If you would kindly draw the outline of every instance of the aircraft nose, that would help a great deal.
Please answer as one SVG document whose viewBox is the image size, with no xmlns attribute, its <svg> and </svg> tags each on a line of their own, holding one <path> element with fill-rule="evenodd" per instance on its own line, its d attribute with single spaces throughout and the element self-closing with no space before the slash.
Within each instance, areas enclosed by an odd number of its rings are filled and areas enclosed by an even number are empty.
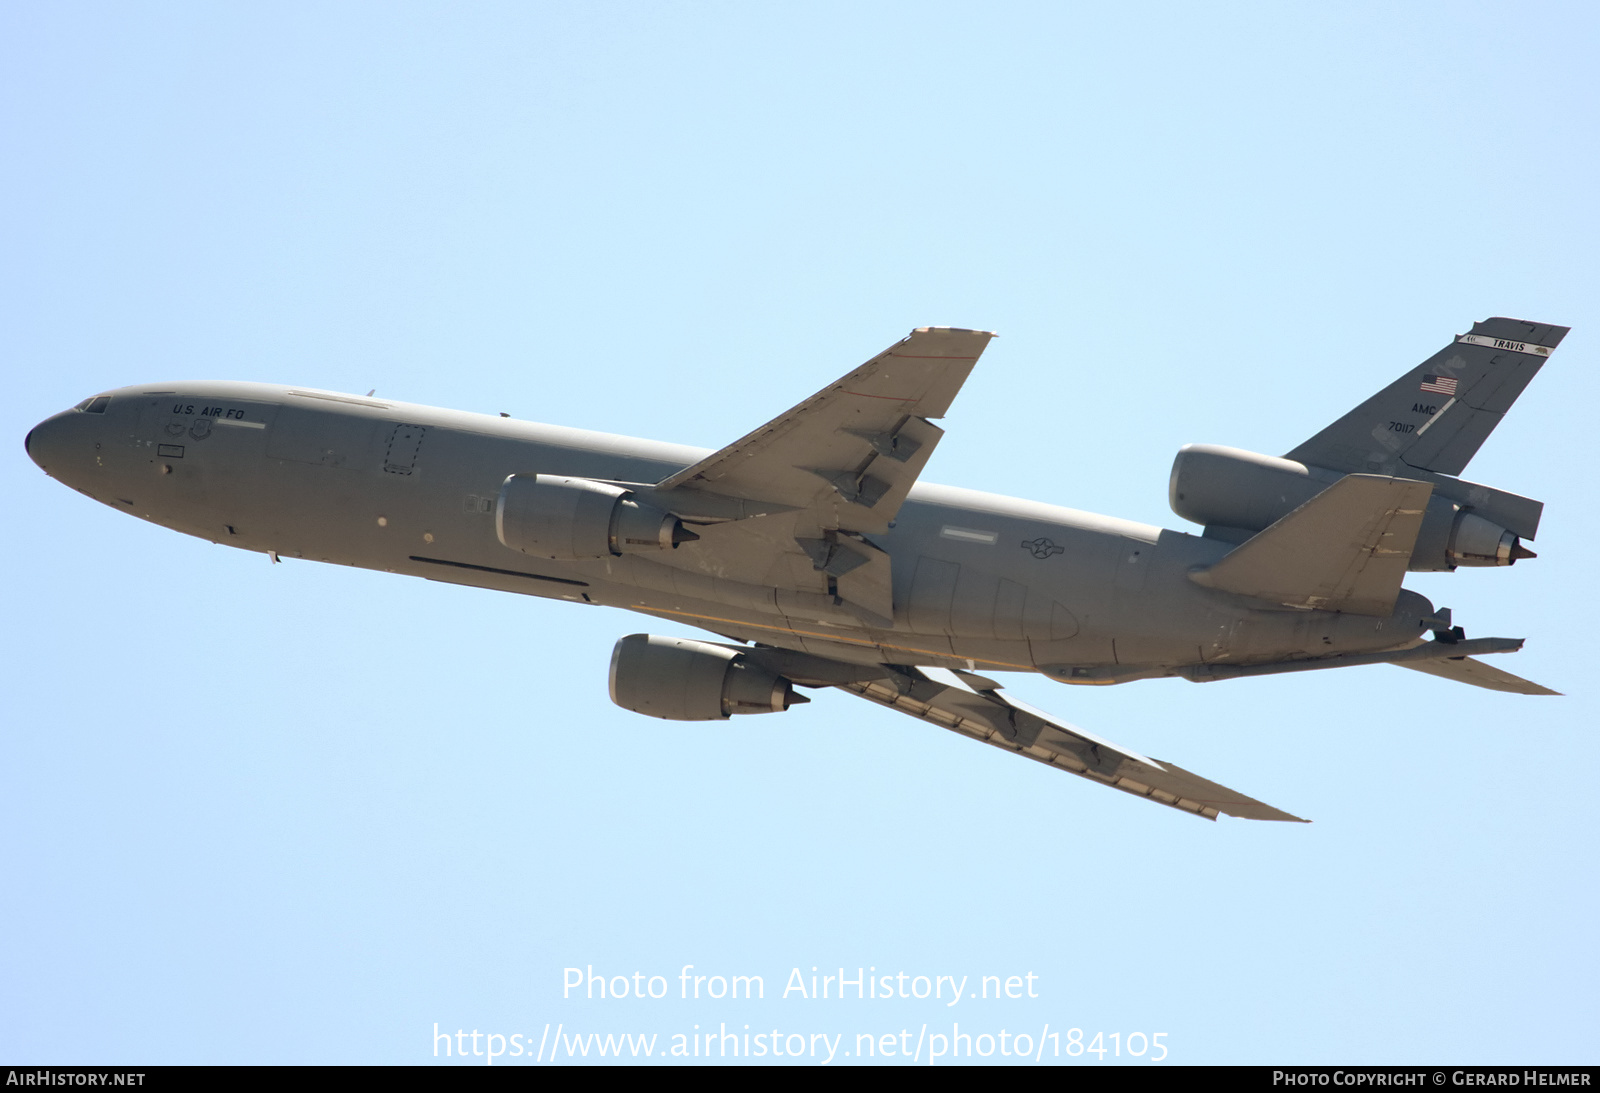
<svg viewBox="0 0 1600 1093">
<path fill-rule="evenodd" d="M 49 417 L 30 430 L 25 439 L 25 450 L 30 458 L 42 469 L 55 475 L 60 469 L 67 451 L 66 433 L 71 430 L 67 418 L 80 416 L 72 410 Z"/>
</svg>

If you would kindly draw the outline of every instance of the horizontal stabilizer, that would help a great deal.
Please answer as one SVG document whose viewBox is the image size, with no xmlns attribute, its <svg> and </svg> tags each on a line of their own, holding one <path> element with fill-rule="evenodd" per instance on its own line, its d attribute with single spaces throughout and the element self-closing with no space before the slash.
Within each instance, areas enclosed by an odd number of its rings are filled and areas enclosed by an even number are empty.
<svg viewBox="0 0 1600 1093">
<path fill-rule="evenodd" d="M 1428 483 L 1355 474 L 1345 477 L 1242 544 L 1213 566 L 1189 574 L 1200 585 L 1292 607 L 1383 617 L 1391 614 L 1409 563 L 1432 488 Z"/>
<path fill-rule="evenodd" d="M 1560 693 L 1469 657 L 1399 661 L 1399 666 L 1450 680 L 1497 691 L 1530 695 L 1559 695 Z"/>
<path fill-rule="evenodd" d="M 1560 693 L 1474 659 L 1471 654 L 1483 655 L 1514 652 L 1521 649 L 1524 640 L 1491 637 L 1450 642 L 1426 642 L 1401 650 L 1246 665 L 1211 664 L 1192 666 L 1181 673 L 1194 682 L 1382 663 L 1389 663 L 1450 680 L 1497 691 L 1530 695 L 1556 695 Z"/>
</svg>

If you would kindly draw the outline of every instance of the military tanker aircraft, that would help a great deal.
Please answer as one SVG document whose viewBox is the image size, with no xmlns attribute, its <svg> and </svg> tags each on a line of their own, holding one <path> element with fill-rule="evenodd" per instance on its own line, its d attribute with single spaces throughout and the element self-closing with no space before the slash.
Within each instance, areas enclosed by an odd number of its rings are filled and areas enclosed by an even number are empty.
<svg viewBox="0 0 1600 1093">
<path fill-rule="evenodd" d="M 1091 780 L 1201 816 L 1293 821 L 1299 818 L 1061 721 L 1010 696 L 993 674 L 1027 670 L 1070 684 L 1111 684 L 1172 675 L 1197 681 L 1385 662 L 1484 688 L 1528 694 L 1556 693 L 1473 658 L 1520 649 L 1521 639 L 1467 638 L 1445 610 L 1401 586 L 1406 573 L 1511 564 L 1529 557 L 1543 503 L 1457 477 L 1567 331 L 1565 327 L 1491 317 L 1281 458 L 1211 444 L 1183 447 L 1169 477 L 1172 510 L 1204 531 L 1188 534 L 1036 502 L 917 481 L 943 433 L 937 425 L 994 334 L 960 328 L 923 327 L 813 396 L 718 452 L 315 389 L 237 382 L 143 384 L 98 394 L 36 426 L 25 439 L 29 456 L 50 475 L 103 504 L 178 531 L 243 549 L 633 611 L 707 630 L 720 642 L 634 634 L 618 641 L 609 668 L 612 701 L 634 712 L 687 722 L 782 711 L 809 700 L 795 688 L 834 688 Z"/>
</svg>

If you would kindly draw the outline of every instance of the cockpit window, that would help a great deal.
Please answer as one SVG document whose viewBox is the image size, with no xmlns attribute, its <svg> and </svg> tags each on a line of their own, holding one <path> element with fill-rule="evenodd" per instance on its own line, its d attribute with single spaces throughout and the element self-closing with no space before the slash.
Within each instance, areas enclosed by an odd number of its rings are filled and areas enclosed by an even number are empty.
<svg viewBox="0 0 1600 1093">
<path fill-rule="evenodd" d="M 79 411 L 89 413 L 104 414 L 111 398 L 105 395 L 100 395 L 86 399 L 73 408 Z"/>
</svg>

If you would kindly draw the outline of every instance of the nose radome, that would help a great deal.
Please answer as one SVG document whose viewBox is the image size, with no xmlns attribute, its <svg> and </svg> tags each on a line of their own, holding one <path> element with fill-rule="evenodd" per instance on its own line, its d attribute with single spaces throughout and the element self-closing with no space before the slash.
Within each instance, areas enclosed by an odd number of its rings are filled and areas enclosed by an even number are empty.
<svg viewBox="0 0 1600 1093">
<path fill-rule="evenodd" d="M 30 458 L 42 469 L 54 475 L 60 468 L 65 454 L 65 434 L 70 431 L 70 423 L 66 419 L 82 416 L 72 410 L 49 417 L 31 429 L 25 438 L 25 450 Z"/>
<path fill-rule="evenodd" d="M 42 458 L 42 445 L 36 450 L 36 440 L 49 422 L 42 422 L 30 430 L 25 438 L 25 450 L 29 457 L 42 469 L 46 469 L 46 465 Z"/>
</svg>

